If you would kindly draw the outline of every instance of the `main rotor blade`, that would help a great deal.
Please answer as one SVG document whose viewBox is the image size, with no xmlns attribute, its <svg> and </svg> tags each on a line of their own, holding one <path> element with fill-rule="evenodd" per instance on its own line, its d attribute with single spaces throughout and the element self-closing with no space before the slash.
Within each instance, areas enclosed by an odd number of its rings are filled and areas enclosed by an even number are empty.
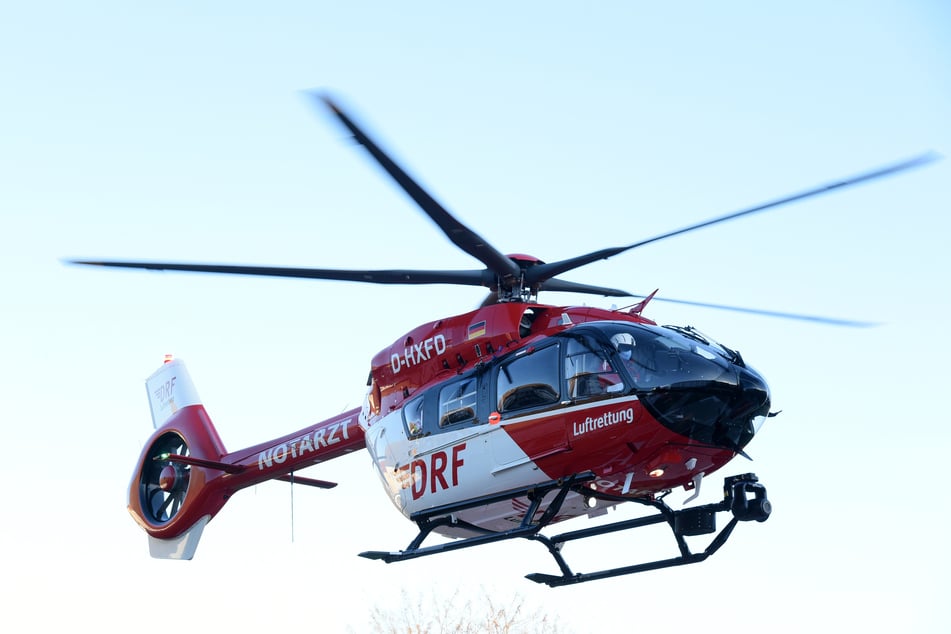
<svg viewBox="0 0 951 634">
<path fill-rule="evenodd" d="M 653 296 L 650 301 L 656 301 L 758 315 L 763 316 L 801 321 L 806 321 L 831 325 L 851 327 L 870 327 L 878 325 L 876 323 L 786 312 L 709 303 Z M 570 292 L 619 297 L 624 296 L 644 299 L 650 296 L 634 294 L 621 290 L 582 284 L 556 279 L 552 279 L 541 283 L 538 290 Z"/>
<path fill-rule="evenodd" d="M 902 171 L 922 166 L 938 159 L 939 155 L 933 152 L 927 152 L 914 158 L 842 179 L 772 201 L 655 236 L 626 246 L 603 249 L 565 260 L 533 266 L 526 271 L 527 282 L 535 283 L 599 260 L 608 258 L 623 252 L 657 241 L 706 227 L 763 211 L 846 187 L 869 181 Z"/>
<path fill-rule="evenodd" d="M 544 281 L 539 286 L 539 290 L 550 291 L 569 292 L 598 295 L 608 297 L 636 297 L 629 292 L 619 289 L 583 284 L 562 280 L 556 278 Z"/>
<path fill-rule="evenodd" d="M 449 284 L 491 287 L 494 283 L 492 276 L 481 270 L 448 271 L 432 270 L 352 270 L 209 264 L 115 261 L 69 260 L 74 264 L 122 268 L 244 275 L 335 280 L 383 284 Z"/>
<path fill-rule="evenodd" d="M 422 209 L 439 227 L 449 239 L 461 249 L 483 263 L 489 269 L 501 277 L 519 277 L 520 268 L 511 260 L 493 247 L 483 238 L 460 222 L 418 184 L 373 141 L 326 95 L 314 93 L 313 96 L 323 101 L 356 139 L 397 183 Z"/>
<path fill-rule="evenodd" d="M 794 313 L 742 307 L 683 300 L 655 296 L 650 300 L 684 305 L 730 311 L 792 320 L 813 322 L 828 325 L 862 328 L 873 327 L 879 325 L 877 323 Z M 647 298 L 643 295 L 631 295 L 637 298 Z"/>
</svg>

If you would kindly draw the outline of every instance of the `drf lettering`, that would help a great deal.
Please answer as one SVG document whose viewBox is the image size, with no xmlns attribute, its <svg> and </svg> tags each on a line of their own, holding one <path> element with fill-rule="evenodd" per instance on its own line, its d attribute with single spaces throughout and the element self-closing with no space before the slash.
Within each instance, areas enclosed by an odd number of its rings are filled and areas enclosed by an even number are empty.
<svg viewBox="0 0 951 634">
<path fill-rule="evenodd" d="M 426 493 L 435 493 L 442 490 L 446 490 L 459 484 L 459 468 L 465 464 L 461 454 L 466 448 L 466 443 L 462 443 L 451 448 L 448 453 L 444 451 L 435 452 L 426 457 L 414 460 L 408 464 L 399 468 L 402 488 L 411 488 L 413 500 L 417 500 Z"/>
</svg>

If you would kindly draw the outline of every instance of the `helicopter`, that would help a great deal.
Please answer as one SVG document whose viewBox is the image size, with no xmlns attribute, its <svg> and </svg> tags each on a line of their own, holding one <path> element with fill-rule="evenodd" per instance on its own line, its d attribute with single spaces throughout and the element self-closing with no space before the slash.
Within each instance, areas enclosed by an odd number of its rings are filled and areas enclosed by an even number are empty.
<svg viewBox="0 0 951 634">
<path fill-rule="evenodd" d="M 327 93 L 312 94 L 457 247 L 485 266 L 474 270 L 365 270 L 76 259 L 73 264 L 154 270 L 317 279 L 400 285 L 450 284 L 484 287 L 489 296 L 474 310 L 425 323 L 399 337 L 372 358 L 362 406 L 272 440 L 228 452 L 182 360 L 169 357 L 146 381 L 154 431 L 140 454 L 129 485 L 128 511 L 148 535 L 150 554 L 157 558 L 192 560 L 206 526 L 236 492 L 271 479 L 331 490 L 335 482 L 297 475 L 300 470 L 358 451 L 368 451 L 388 499 L 419 531 L 402 550 L 368 550 L 359 556 L 391 563 L 508 540 L 524 539 L 541 543 L 553 559 L 557 573 L 529 573 L 528 580 L 554 587 L 701 562 L 720 550 L 740 523 L 767 521 L 772 509 L 765 487 L 752 472 L 727 476 L 721 501 L 689 507 L 705 480 L 739 456 L 773 413 L 768 382 L 736 351 L 689 326 L 660 325 L 643 314 L 652 301 L 665 301 L 843 326 L 864 326 L 863 322 L 672 299 L 563 280 L 561 274 L 657 241 L 917 167 L 937 158 L 929 153 L 626 245 L 547 262 L 526 254 L 504 254 L 455 217 L 398 165 Z M 679 551 L 677 556 L 576 573 L 562 551 L 565 543 L 666 523 Z M 640 299 L 626 308 L 552 305 L 538 301 L 542 291 Z M 552 534 L 553 527 L 569 519 L 604 517 L 610 508 L 627 503 L 644 506 L 649 514 Z M 692 493 L 679 510 L 668 505 L 664 498 L 678 487 Z M 698 551 L 687 539 L 704 536 L 706 545 Z M 729 517 L 718 531 L 717 516 Z"/>
</svg>

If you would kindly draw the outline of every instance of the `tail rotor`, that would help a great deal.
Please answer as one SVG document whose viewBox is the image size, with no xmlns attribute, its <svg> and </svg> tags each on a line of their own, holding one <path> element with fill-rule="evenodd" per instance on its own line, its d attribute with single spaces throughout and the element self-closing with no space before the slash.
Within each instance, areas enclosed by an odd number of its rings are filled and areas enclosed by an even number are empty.
<svg viewBox="0 0 951 634">
<path fill-rule="evenodd" d="M 191 472 L 190 465 L 168 459 L 172 455 L 188 457 L 189 453 L 186 441 L 176 432 L 167 432 L 154 441 L 144 457 L 138 488 L 140 507 L 149 522 L 156 525 L 164 525 L 173 519 L 181 509 L 188 492 Z"/>
</svg>

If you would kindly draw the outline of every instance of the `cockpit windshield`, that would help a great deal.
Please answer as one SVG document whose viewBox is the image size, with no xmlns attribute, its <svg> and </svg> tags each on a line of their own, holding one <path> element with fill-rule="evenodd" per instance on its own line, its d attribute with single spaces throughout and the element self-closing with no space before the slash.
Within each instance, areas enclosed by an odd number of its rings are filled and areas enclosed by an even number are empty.
<svg viewBox="0 0 951 634">
<path fill-rule="evenodd" d="M 738 377 L 734 365 L 738 360 L 737 354 L 690 329 L 662 327 L 643 324 L 616 323 L 603 326 L 604 332 L 609 338 L 615 353 L 637 388 L 648 389 L 700 382 L 737 385 Z"/>
<path fill-rule="evenodd" d="M 734 363 L 742 363 L 739 353 L 724 346 L 691 326 L 682 326 L 666 325 L 662 328 L 676 332 L 688 338 L 699 342 L 712 349 L 716 350 L 720 355 Z"/>
<path fill-rule="evenodd" d="M 631 381 L 645 407 L 660 422 L 674 431 L 698 442 L 739 452 L 752 438 L 762 421 L 769 413 L 770 400 L 768 387 L 760 375 L 746 365 L 739 354 L 719 344 L 691 328 L 658 326 L 617 322 L 590 325 L 600 331 L 603 350 L 613 360 L 615 368 L 626 373 L 625 383 Z"/>
</svg>

